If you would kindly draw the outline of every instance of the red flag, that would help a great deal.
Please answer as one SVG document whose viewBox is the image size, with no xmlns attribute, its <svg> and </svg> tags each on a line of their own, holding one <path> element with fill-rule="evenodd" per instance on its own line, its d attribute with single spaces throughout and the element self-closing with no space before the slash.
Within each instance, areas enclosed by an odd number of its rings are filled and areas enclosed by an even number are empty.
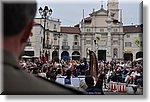
<svg viewBox="0 0 150 102">
<path fill-rule="evenodd" d="M 46 56 L 44 56 L 44 64 L 45 64 L 47 60 Z"/>
</svg>

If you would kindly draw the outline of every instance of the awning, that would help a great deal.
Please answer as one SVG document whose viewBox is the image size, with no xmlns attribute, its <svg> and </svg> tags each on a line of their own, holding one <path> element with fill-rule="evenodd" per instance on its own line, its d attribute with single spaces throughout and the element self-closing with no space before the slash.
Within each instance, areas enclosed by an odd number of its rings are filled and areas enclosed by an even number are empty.
<svg viewBox="0 0 150 102">
<path fill-rule="evenodd" d="M 22 58 L 32 58 L 32 56 L 22 56 Z"/>
<path fill-rule="evenodd" d="M 72 55 L 74 57 L 79 56 L 81 55 Z"/>
<path fill-rule="evenodd" d="M 123 53 L 128 54 L 132 54 L 134 52 L 130 50 L 126 50 L 128 51 L 124 51 Z"/>
<path fill-rule="evenodd" d="M 144 59 L 142 58 L 138 58 L 133 61 L 142 61 Z"/>
<path fill-rule="evenodd" d="M 65 57 L 64 55 L 63 60 L 71 60 L 70 57 L 66 56 Z"/>
</svg>

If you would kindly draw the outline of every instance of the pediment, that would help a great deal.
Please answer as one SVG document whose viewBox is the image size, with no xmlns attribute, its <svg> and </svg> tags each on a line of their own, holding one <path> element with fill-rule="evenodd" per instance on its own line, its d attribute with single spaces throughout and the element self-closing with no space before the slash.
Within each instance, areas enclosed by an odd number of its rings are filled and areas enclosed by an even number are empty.
<svg viewBox="0 0 150 102">
<path fill-rule="evenodd" d="M 107 11 L 103 9 L 101 9 L 97 11 L 90 14 L 91 15 L 107 15 Z"/>
</svg>

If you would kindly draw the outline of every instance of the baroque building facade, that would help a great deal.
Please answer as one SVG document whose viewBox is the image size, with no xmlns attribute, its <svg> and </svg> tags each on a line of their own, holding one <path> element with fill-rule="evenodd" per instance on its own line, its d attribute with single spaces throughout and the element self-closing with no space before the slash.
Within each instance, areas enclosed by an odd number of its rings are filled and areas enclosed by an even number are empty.
<svg viewBox="0 0 150 102">
<path fill-rule="evenodd" d="M 88 54 L 87 51 L 90 50 L 94 50 L 98 58 L 98 60 L 105 60 L 110 61 L 113 59 L 123 59 L 123 37 L 124 33 L 123 32 L 122 13 L 121 9 L 119 9 L 119 4 L 118 0 L 108 0 L 107 6 L 107 10 L 104 9 L 102 4 L 100 10 L 95 11 L 93 8 L 93 11 L 90 15 L 89 13 L 89 17 L 83 18 L 80 24 L 81 34 L 81 47 L 82 45 L 81 52 L 81 56 L 84 57 L 88 58 Z"/>
</svg>

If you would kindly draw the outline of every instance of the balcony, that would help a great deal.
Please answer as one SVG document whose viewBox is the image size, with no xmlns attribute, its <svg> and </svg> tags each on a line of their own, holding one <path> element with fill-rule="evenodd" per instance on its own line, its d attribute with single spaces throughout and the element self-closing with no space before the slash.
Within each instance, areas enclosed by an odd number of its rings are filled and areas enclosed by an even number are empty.
<svg viewBox="0 0 150 102">
<path fill-rule="evenodd" d="M 80 50 L 80 46 L 72 46 L 72 50 Z"/>
<path fill-rule="evenodd" d="M 62 50 L 69 50 L 70 48 L 70 46 L 62 46 Z"/>
<path fill-rule="evenodd" d="M 46 43 L 44 48 L 51 49 L 51 45 L 47 44 Z"/>
</svg>

